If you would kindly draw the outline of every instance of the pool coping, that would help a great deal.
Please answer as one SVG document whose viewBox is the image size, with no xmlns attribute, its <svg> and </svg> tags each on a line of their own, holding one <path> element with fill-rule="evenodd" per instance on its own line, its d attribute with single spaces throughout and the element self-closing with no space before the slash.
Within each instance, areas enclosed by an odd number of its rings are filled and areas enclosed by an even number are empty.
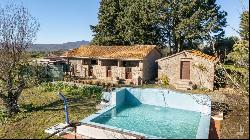
<svg viewBox="0 0 250 140">
<path fill-rule="evenodd" d="M 82 123 L 84 125 L 90 125 L 94 127 L 96 126 L 96 127 L 108 129 L 112 131 L 115 131 L 121 133 L 126 133 L 126 134 L 141 138 L 141 137 L 145 138 L 156 139 L 165 139 L 160 137 L 159 137 L 146 134 L 130 130 L 120 128 L 107 125 L 97 123 L 93 122 L 90 121 L 95 118 L 112 109 L 117 106 L 115 105 L 111 105 L 113 106 L 109 106 L 103 109 L 98 111 L 94 114 L 93 114 L 82 120 L 79 122 Z"/>
<path fill-rule="evenodd" d="M 166 139 L 164 138 L 163 138 L 151 135 L 138 132 L 130 130 L 120 128 L 102 124 L 101 124 L 93 122 L 90 121 L 117 106 L 116 105 L 112 105 L 98 111 L 94 114 L 91 115 L 84 119 L 80 121 L 82 124 L 89 125 L 96 127 L 95 126 L 103 129 L 107 129 L 121 133 L 125 133 L 136 137 L 142 137 L 152 139 Z M 196 135 L 196 139 L 208 139 L 209 130 L 210 124 L 211 113 L 209 114 L 203 114 L 202 112 L 198 112 L 201 113 L 200 119 Z M 127 89 L 126 87 L 122 87 L 113 91 L 113 92 L 117 92 L 123 89 Z M 169 89 L 158 88 L 155 88 L 153 89 L 167 90 Z M 200 96 L 204 96 L 206 95 L 198 94 L 193 94 L 196 95 Z M 191 94 L 189 93 L 180 93 L 183 94 Z M 212 100 L 209 97 L 210 101 Z M 199 111 L 195 111 L 193 112 L 197 112 Z M 130 88 L 132 87 L 127 87 Z"/>
</svg>

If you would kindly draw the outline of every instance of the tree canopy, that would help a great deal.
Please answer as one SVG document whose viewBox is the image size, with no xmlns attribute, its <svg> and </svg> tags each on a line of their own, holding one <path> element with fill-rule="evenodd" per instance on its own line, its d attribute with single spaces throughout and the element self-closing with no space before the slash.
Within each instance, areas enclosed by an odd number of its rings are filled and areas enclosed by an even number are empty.
<svg viewBox="0 0 250 140">
<path fill-rule="evenodd" d="M 249 40 L 249 11 L 245 10 L 247 11 L 243 11 L 241 15 L 240 30 L 240 34 L 242 39 L 245 40 Z"/>
<path fill-rule="evenodd" d="M 100 3 L 100 7 L 98 17 L 99 21 L 97 25 L 90 27 L 94 33 L 94 37 L 91 44 L 102 45 L 122 45 L 145 44 L 154 44 L 163 47 L 170 47 L 173 53 L 186 49 L 197 47 L 197 45 L 213 38 L 220 39 L 224 34 L 223 26 L 224 28 L 226 25 L 226 12 L 220 10 L 220 6 L 217 5 L 215 0 L 197 0 L 193 1 L 187 0 L 148 0 L 144 1 L 138 0 L 102 0 Z"/>
<path fill-rule="evenodd" d="M 102 45 L 123 45 L 144 44 L 156 44 L 156 45 L 160 44 L 160 33 L 158 25 L 157 16 L 157 7 L 160 7 L 159 0 L 149 0 L 145 1 L 137 0 L 102 0 L 100 3 L 100 7 L 98 17 L 99 21 L 96 26 L 91 26 L 92 31 L 95 33 L 94 38 L 92 41 L 93 44 Z"/>
</svg>

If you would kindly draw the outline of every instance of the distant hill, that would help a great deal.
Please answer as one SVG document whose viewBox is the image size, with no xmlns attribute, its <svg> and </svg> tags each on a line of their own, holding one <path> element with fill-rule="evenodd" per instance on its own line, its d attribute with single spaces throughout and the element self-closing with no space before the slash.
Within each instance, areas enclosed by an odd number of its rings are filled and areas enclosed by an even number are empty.
<svg viewBox="0 0 250 140">
<path fill-rule="evenodd" d="M 33 47 L 29 48 L 29 51 L 40 51 L 49 52 L 61 50 L 66 50 L 76 48 L 80 46 L 81 45 L 85 45 L 90 43 L 89 41 L 81 40 L 83 41 L 69 42 L 61 44 L 34 44 Z"/>
</svg>

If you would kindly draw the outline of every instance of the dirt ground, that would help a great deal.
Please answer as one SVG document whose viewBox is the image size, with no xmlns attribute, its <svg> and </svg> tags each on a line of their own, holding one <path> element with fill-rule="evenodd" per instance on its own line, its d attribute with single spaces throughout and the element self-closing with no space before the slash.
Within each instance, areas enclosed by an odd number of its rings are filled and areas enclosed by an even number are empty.
<svg viewBox="0 0 250 140">
<path fill-rule="evenodd" d="M 237 92 L 233 91 L 219 91 L 211 93 L 209 95 L 212 99 L 212 104 L 216 102 L 216 103 L 220 103 L 223 106 L 224 110 L 224 118 L 222 122 L 221 138 L 224 139 L 248 139 L 249 137 L 249 98 Z"/>
</svg>

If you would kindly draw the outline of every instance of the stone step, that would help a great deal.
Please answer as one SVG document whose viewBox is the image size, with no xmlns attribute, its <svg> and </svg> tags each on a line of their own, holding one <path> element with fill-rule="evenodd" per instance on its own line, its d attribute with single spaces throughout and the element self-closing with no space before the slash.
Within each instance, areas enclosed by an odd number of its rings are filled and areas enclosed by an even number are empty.
<svg viewBox="0 0 250 140">
<path fill-rule="evenodd" d="M 192 88 L 192 86 L 181 85 L 179 86 L 175 86 L 178 88 Z"/>
<path fill-rule="evenodd" d="M 178 84 L 177 86 L 176 84 L 176 89 L 182 89 L 183 90 L 192 89 L 192 86 L 190 85 L 185 85 L 181 84 L 183 85 Z"/>
<path fill-rule="evenodd" d="M 186 84 L 175 84 L 175 87 L 185 87 L 189 88 L 193 86 L 192 85 Z"/>
<path fill-rule="evenodd" d="M 187 84 L 183 84 L 177 83 L 174 85 L 179 86 L 191 86 L 193 85 Z"/>
<path fill-rule="evenodd" d="M 177 88 L 175 89 L 182 90 L 188 90 L 190 88 Z"/>
<path fill-rule="evenodd" d="M 184 80 L 186 81 L 181 81 L 175 82 L 178 84 L 188 84 L 192 81 L 187 80 L 189 81 Z"/>
<path fill-rule="evenodd" d="M 192 88 L 180 87 L 179 87 L 175 89 L 184 90 L 192 90 Z"/>
</svg>

